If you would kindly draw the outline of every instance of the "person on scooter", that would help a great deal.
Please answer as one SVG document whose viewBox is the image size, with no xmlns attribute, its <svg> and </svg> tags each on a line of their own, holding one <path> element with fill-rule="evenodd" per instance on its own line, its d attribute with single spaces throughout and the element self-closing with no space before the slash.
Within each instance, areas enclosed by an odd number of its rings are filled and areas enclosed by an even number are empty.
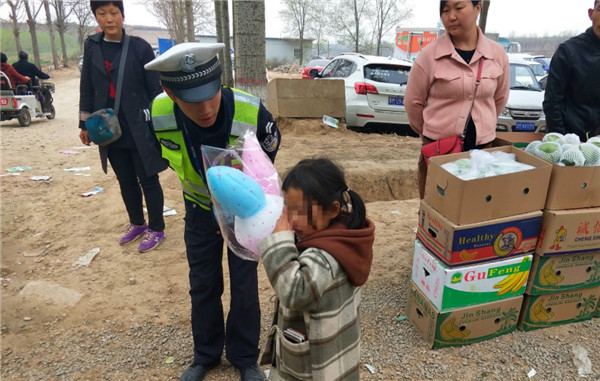
<svg viewBox="0 0 600 381">
<path fill-rule="evenodd" d="M 43 79 L 49 79 L 51 76 L 41 71 L 35 64 L 28 61 L 28 53 L 24 51 L 20 51 L 18 55 L 19 61 L 15 62 L 12 66 L 18 73 L 31 79 L 31 87 L 39 86 L 38 78 Z"/>
<path fill-rule="evenodd" d="M 2 51 L 0 54 L 0 70 L 5 73 L 8 78 L 10 82 L 11 89 L 16 89 L 17 85 L 21 84 L 28 85 L 30 79 L 28 76 L 24 76 L 18 73 L 13 66 L 8 63 L 8 59 L 6 55 Z"/>
</svg>

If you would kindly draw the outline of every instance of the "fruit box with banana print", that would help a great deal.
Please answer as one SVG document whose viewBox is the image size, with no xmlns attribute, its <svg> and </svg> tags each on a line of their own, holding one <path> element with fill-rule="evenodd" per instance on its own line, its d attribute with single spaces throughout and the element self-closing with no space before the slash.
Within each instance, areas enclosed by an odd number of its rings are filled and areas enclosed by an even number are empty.
<svg viewBox="0 0 600 381">
<path fill-rule="evenodd" d="M 505 258 L 511 256 L 527 254 L 535 250 L 542 219 L 542 210 L 482 222 L 464 225 L 456 225 L 442 215 L 424 201 L 421 201 L 418 226 L 417 237 L 425 247 L 439 259 L 449 266 L 457 266 Z"/>
<path fill-rule="evenodd" d="M 415 245 L 412 272 L 412 280 L 417 286 L 431 301 L 434 306 L 440 311 L 499 300 L 521 295 L 525 292 L 526 284 L 532 261 L 532 255 L 519 256 L 472 265 L 451 268 L 446 266 L 426 249 L 419 241 L 415 241 Z"/>
<path fill-rule="evenodd" d="M 595 287 L 541 295 L 530 295 L 526 294 L 519 319 L 518 329 L 526 331 L 587 320 L 592 318 L 596 310 L 600 296 L 600 287 Z"/>
<path fill-rule="evenodd" d="M 560 292 L 578 289 L 600 286 L 600 251 L 576 254 L 549 256 L 544 256 L 534 255 L 533 264 L 527 284 L 526 294 L 537 295 Z"/>
<path fill-rule="evenodd" d="M 600 251 L 600 208 L 582 208 L 580 209 L 558 210 L 544 210 L 537 245 L 535 252 L 540 255 L 548 255 L 578 253 L 594 251 Z"/>
<path fill-rule="evenodd" d="M 411 282 L 406 308 L 406 314 L 408 319 L 423 339 L 428 343 L 431 348 L 438 348 L 471 344 L 503 335 L 515 331 L 523 299 L 523 295 L 499 301 L 458 308 L 441 312 L 436 309 L 431 302 L 418 288 L 415 284 Z"/>
</svg>

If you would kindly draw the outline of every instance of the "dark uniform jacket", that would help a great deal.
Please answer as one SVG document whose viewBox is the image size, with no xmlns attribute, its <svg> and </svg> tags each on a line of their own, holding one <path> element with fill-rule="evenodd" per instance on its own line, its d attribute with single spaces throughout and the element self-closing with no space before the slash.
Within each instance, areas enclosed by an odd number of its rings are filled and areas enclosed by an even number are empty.
<svg viewBox="0 0 600 381">
<path fill-rule="evenodd" d="M 143 66 L 155 57 L 152 47 L 144 40 L 135 36 L 131 36 L 124 71 L 119 115 L 119 119 L 123 133 L 123 137 L 113 143 L 117 145 L 137 150 L 143 162 L 146 176 L 153 176 L 168 167 L 161 157 L 160 146 L 149 124 L 150 118 L 149 107 L 154 97 L 162 92 L 159 71 L 146 71 Z M 91 113 L 100 109 L 108 107 L 109 99 L 110 83 L 107 74 L 100 44 L 105 34 L 101 32 L 87 38 L 84 45 L 84 53 L 80 87 L 80 113 Z M 110 77 L 116 89 L 121 56 L 120 52 L 115 58 L 110 70 Z M 107 173 L 107 164 L 108 146 L 99 146 L 103 170 Z"/>
<path fill-rule="evenodd" d="M 590 27 L 587 31 L 560 44 L 552 58 L 549 73 L 543 106 L 549 132 L 572 133 L 579 135 L 581 141 L 586 141 L 588 137 L 600 135 L 600 41 Z"/>
</svg>

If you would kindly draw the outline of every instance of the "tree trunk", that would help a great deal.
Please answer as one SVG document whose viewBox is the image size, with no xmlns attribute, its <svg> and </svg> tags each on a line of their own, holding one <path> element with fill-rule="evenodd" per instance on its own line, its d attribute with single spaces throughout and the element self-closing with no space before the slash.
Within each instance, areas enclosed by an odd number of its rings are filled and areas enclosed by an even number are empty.
<svg viewBox="0 0 600 381">
<path fill-rule="evenodd" d="M 185 3 L 186 22 L 187 32 L 187 41 L 190 42 L 194 42 L 196 41 L 195 36 L 195 26 L 193 10 L 193 4 L 191 0 L 186 0 Z"/>
<path fill-rule="evenodd" d="M 214 1 L 216 25 L 217 37 L 217 41 L 225 44 L 224 50 L 220 56 L 220 61 L 223 68 L 222 80 L 222 84 L 229 87 L 233 87 L 234 83 L 232 69 L 230 32 L 229 25 L 229 20 L 228 1 L 216 0 Z"/>
<path fill-rule="evenodd" d="M 41 62 L 40 58 L 36 27 L 36 21 L 35 21 L 38 11 L 32 12 L 32 11 L 29 5 L 29 0 L 25 0 L 24 3 L 27 15 L 27 19 L 26 21 L 28 25 L 31 37 L 34 60 L 35 64 L 41 69 Z"/>
<path fill-rule="evenodd" d="M 53 26 L 51 16 L 49 4 L 49 0 L 43 0 L 43 3 L 46 15 L 46 22 L 48 30 L 50 40 L 54 69 L 57 70 L 59 66 L 58 56 L 56 46 Z"/>
<path fill-rule="evenodd" d="M 265 64 L 266 60 L 265 35 L 265 5 L 264 0 L 239 0 L 233 2 L 234 34 L 235 68 L 235 86 L 240 89 L 266 100 L 266 68 Z"/>
<path fill-rule="evenodd" d="M 18 12 L 20 6 L 19 1 L 21 0 L 11 1 L 10 0 L 6 2 L 11 9 L 11 13 L 9 17 L 12 21 L 12 31 L 15 38 L 17 55 L 22 49 L 20 38 L 20 32 Z"/>
<path fill-rule="evenodd" d="M 486 30 L 487 18 L 490 5 L 490 0 L 485 0 L 483 1 L 482 2 L 482 10 L 480 15 L 479 26 L 484 34 Z"/>
<path fill-rule="evenodd" d="M 59 33 L 59 37 L 61 45 L 63 67 L 69 67 L 68 62 L 68 57 L 65 40 L 65 33 L 67 29 L 66 21 L 67 13 L 64 4 L 63 0 L 56 0 L 53 4 L 55 9 L 56 15 L 56 23 L 55 21 L 57 32 Z"/>
</svg>

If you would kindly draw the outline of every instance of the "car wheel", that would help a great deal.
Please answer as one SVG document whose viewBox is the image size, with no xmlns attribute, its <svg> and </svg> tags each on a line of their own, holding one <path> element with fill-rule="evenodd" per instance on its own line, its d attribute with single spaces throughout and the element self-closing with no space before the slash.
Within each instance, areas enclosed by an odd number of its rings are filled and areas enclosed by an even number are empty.
<svg viewBox="0 0 600 381">
<path fill-rule="evenodd" d="M 55 109 L 53 105 L 50 105 L 50 115 L 45 116 L 50 120 L 55 118 Z"/>
<path fill-rule="evenodd" d="M 28 108 L 26 107 L 25 107 L 21 109 L 18 117 L 18 121 L 21 127 L 27 127 L 30 125 L 31 121 L 31 116 Z"/>
</svg>

